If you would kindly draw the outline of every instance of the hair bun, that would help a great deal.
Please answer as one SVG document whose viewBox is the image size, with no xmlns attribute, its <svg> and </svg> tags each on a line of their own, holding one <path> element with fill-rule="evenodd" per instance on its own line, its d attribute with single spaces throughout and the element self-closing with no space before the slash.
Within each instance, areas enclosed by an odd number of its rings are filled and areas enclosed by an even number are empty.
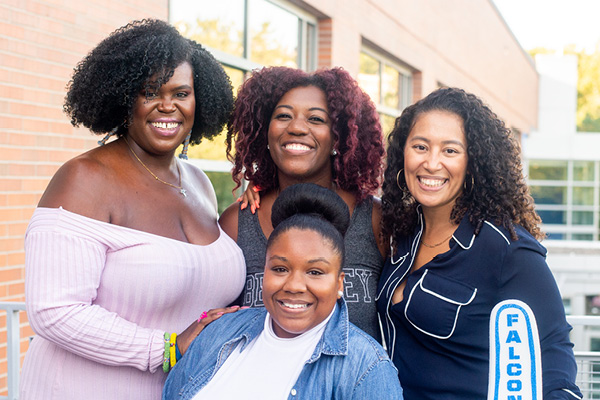
<svg viewBox="0 0 600 400">
<path fill-rule="evenodd" d="M 310 215 L 322 218 L 332 224 L 343 236 L 348 228 L 350 220 L 349 210 L 345 202 L 333 191 L 312 183 L 303 183 L 290 186 L 281 192 L 275 201 L 272 207 L 271 216 L 272 225 L 275 228 L 286 219 L 298 214 L 303 214 Z"/>
</svg>

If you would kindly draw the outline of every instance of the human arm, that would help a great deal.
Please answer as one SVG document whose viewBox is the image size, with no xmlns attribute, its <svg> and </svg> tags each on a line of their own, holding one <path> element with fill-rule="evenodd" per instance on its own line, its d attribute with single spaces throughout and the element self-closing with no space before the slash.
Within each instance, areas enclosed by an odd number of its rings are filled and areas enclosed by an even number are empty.
<svg viewBox="0 0 600 400">
<path fill-rule="evenodd" d="M 525 302 L 531 309 L 535 316 L 539 332 L 542 363 L 542 376 L 544 400 L 567 399 L 577 399 L 583 397 L 575 384 L 576 372 L 576 365 L 569 336 L 571 328 L 566 321 L 564 309 L 559 291 L 553 276 L 545 261 L 544 256 L 519 240 L 512 243 L 504 261 L 502 275 L 501 300 L 516 299 Z"/>
<path fill-rule="evenodd" d="M 394 400 L 403 400 L 402 389 L 398 377 L 397 371 L 389 359 L 383 360 L 379 359 L 361 376 L 354 389 L 352 399 L 358 400 L 373 399 L 381 400 L 385 399 Z"/>
<path fill-rule="evenodd" d="M 232 204 L 223 212 L 219 218 L 219 224 L 225 233 L 237 242 L 238 230 L 238 220 L 239 206 L 237 202 Z"/>
<path fill-rule="evenodd" d="M 213 309 L 204 313 L 185 330 L 181 334 L 177 336 L 177 345 L 182 356 L 184 355 L 191 344 L 199 334 L 203 331 L 205 327 L 225 314 L 235 312 L 239 310 L 240 306 L 235 305 L 230 307 Z M 241 308 L 247 308 L 246 306 Z"/>
<path fill-rule="evenodd" d="M 136 367 L 141 370 L 153 371 L 161 365 L 164 346 L 162 330 L 144 328 L 100 306 L 93 303 L 97 295 L 106 259 L 107 247 L 98 241 L 68 232 L 62 232 L 37 226 L 31 226 L 25 240 L 26 262 L 26 303 L 28 317 L 32 327 L 37 334 L 60 347 L 87 359 L 107 365 Z M 44 222 L 37 220 L 31 224 Z"/>
</svg>

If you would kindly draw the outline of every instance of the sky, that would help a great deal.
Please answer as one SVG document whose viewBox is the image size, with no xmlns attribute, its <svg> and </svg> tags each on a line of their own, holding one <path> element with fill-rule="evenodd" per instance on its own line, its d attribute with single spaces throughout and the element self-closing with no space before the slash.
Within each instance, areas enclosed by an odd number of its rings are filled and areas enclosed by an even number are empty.
<svg viewBox="0 0 600 400">
<path fill-rule="evenodd" d="M 578 50 L 584 49 L 588 52 L 593 52 L 600 40 L 600 0 L 492 0 L 500 12 L 521 45 L 526 51 L 536 47 L 543 47 L 558 50 L 562 50 L 565 45 L 574 44 Z"/>
</svg>

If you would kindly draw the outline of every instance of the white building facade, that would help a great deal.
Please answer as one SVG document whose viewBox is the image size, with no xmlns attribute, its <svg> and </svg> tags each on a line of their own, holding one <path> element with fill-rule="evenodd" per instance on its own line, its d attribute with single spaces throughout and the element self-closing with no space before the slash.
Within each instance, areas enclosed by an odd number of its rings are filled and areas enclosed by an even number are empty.
<svg viewBox="0 0 600 400">
<path fill-rule="evenodd" d="M 573 56 L 538 55 L 535 60 L 539 76 L 539 106 L 538 129 L 524 135 L 522 139 L 525 169 L 538 212 L 542 218 L 544 231 L 549 235 L 543 243 L 548 250 L 547 261 L 555 276 L 561 292 L 567 313 L 573 315 L 600 315 L 600 133 L 577 132 L 575 115 L 577 102 L 577 58 Z M 586 327 L 576 327 L 572 333 L 572 339 L 576 344 L 576 351 L 600 351 L 600 328 Z"/>
</svg>

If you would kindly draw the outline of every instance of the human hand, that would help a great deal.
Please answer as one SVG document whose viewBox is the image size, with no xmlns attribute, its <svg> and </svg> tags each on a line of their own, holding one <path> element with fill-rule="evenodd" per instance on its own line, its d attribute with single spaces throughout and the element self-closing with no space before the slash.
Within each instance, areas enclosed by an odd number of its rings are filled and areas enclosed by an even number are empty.
<svg viewBox="0 0 600 400">
<path fill-rule="evenodd" d="M 240 209 L 244 209 L 250 204 L 251 212 L 253 215 L 256 211 L 256 209 L 260 208 L 260 196 L 259 192 L 261 190 L 259 186 L 255 186 L 251 181 L 243 194 L 236 201 L 241 203 Z"/>
<path fill-rule="evenodd" d="M 193 341 L 202 331 L 205 327 L 225 314 L 235 312 L 239 310 L 241 306 L 232 306 L 230 307 L 213 309 L 203 312 L 202 315 L 180 334 L 177 337 L 177 345 L 182 356 L 185 353 Z"/>
</svg>

